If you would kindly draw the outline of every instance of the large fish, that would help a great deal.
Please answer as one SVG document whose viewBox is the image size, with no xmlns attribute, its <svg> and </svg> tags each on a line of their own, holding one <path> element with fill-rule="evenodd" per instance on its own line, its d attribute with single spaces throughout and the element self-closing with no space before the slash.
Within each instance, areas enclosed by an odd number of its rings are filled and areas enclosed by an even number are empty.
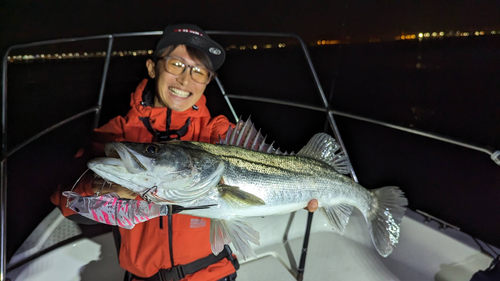
<svg viewBox="0 0 500 281">
<path fill-rule="evenodd" d="M 210 240 L 214 254 L 222 251 L 224 245 L 232 242 L 236 249 L 246 257 L 255 255 L 249 243 L 259 244 L 259 233 L 241 219 L 249 217 L 259 217 L 289 213 L 304 208 L 311 199 L 316 199 L 335 231 L 343 233 L 353 208 L 358 208 L 365 217 L 372 240 L 378 252 L 386 258 L 398 241 L 401 223 L 407 201 L 400 189 L 392 186 L 369 191 L 342 173 L 348 173 L 350 164 L 337 143 L 332 137 L 324 133 L 316 134 L 303 149 L 295 155 L 276 154 L 275 149 L 261 140 L 262 136 L 248 123 L 237 123 L 237 129 L 229 133 L 224 145 L 182 141 L 174 141 L 159 143 L 112 143 L 106 145 L 107 158 L 98 158 L 90 161 L 87 166 L 106 180 L 133 190 L 149 202 L 120 199 L 114 194 L 96 197 L 82 197 L 74 193 L 65 193 L 70 199 L 69 204 L 72 209 L 94 220 L 129 228 L 135 224 L 154 217 L 178 212 L 212 219 Z"/>
</svg>

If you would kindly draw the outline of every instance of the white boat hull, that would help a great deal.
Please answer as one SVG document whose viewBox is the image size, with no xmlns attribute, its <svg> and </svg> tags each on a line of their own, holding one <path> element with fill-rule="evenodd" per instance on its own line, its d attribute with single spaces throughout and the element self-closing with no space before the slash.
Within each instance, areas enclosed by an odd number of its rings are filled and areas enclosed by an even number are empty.
<svg viewBox="0 0 500 281">
<path fill-rule="evenodd" d="M 408 211 L 402 222 L 400 241 L 392 254 L 386 258 L 381 257 L 373 247 L 364 219 L 359 211 L 355 210 L 343 236 L 333 232 L 321 211 L 314 215 L 304 274 L 304 280 L 331 280 L 332 275 L 337 280 L 433 280 L 468 281 L 474 273 L 488 267 L 492 258 L 481 251 L 469 235 L 453 229 L 440 230 L 436 222 L 424 223 L 424 217 L 412 211 Z M 7 273 L 7 277 L 13 280 L 123 280 L 124 272 L 119 266 L 112 233 L 108 233 L 89 239 L 83 238 L 53 250 Z M 301 253 L 307 215 L 307 211 L 297 211 L 289 228 L 287 242 L 283 243 L 288 223 L 292 214 L 262 218 L 254 218 L 248 220 L 261 235 L 261 245 L 254 247 L 258 259 L 240 260 L 241 267 L 238 272 L 238 281 L 253 280 L 295 280 L 294 273 Z M 45 228 L 45 234 L 38 235 L 39 239 L 45 239 L 49 231 L 57 231 L 57 227 Z M 68 219 L 52 218 L 53 223 L 59 224 Z M 287 247 L 295 257 L 290 261 Z M 19 260 L 18 256 L 23 253 L 17 253 L 11 260 Z M 31 244 L 36 245 L 34 241 L 26 241 Z"/>
</svg>

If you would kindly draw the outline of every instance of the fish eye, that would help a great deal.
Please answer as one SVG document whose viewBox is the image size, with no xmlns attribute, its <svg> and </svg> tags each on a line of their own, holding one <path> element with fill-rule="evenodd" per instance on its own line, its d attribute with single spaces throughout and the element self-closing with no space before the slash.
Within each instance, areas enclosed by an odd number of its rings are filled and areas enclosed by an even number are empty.
<svg viewBox="0 0 500 281">
<path fill-rule="evenodd" d="M 148 145 L 145 150 L 147 153 L 154 154 L 158 152 L 158 147 L 154 145 Z"/>
</svg>

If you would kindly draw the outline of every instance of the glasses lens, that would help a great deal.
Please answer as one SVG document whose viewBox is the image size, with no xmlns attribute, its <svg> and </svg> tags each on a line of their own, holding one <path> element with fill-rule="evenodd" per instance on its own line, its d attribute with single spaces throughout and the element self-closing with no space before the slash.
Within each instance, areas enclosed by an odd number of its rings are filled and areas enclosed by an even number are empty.
<svg viewBox="0 0 500 281">
<path fill-rule="evenodd" d="M 207 69 L 199 67 L 192 67 L 191 72 L 191 76 L 193 80 L 199 83 L 206 83 L 209 81 L 210 77 L 210 71 L 207 70 Z"/>
<path fill-rule="evenodd" d="M 212 74 L 209 70 L 203 67 L 197 66 L 189 66 L 179 59 L 166 57 L 165 70 L 170 73 L 174 75 L 179 75 L 183 74 L 187 66 L 191 68 L 190 73 L 191 77 L 194 81 L 199 83 L 206 84 L 210 79 Z"/>
<path fill-rule="evenodd" d="M 183 73 L 185 71 L 186 65 L 181 61 L 177 59 L 173 58 L 167 58 L 166 63 L 166 71 L 170 73 L 175 75 L 179 75 Z"/>
</svg>

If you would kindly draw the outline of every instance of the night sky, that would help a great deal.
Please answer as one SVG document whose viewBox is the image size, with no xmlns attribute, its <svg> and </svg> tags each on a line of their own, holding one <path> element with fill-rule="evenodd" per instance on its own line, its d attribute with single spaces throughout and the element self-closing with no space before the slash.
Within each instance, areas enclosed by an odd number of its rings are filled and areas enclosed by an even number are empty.
<svg viewBox="0 0 500 281">
<path fill-rule="evenodd" d="M 444 1 L 426 0 L 419 1 L 321 0 L 257 1 L 217 0 L 79 1 L 1 0 L 0 5 L 0 50 L 3 56 L 7 46 L 52 39 L 116 33 L 164 30 L 166 25 L 183 22 L 196 24 L 208 30 L 279 32 L 296 33 L 308 43 L 321 39 L 348 39 L 352 42 L 367 42 L 371 38 L 390 40 L 403 33 L 491 30 L 500 31 L 500 0 L 477 1 L 469 0 Z M 496 107 L 499 87 L 499 35 L 424 41 L 425 48 L 421 48 L 414 42 L 387 42 L 380 44 L 353 44 L 328 48 L 314 48 L 313 59 L 325 89 L 335 89 L 335 106 L 344 111 L 370 117 L 378 107 L 376 119 L 407 127 L 416 124 L 416 128 L 498 147 L 500 116 Z M 373 187 L 387 184 L 404 186 L 413 208 L 419 208 L 451 223 L 461 226 L 465 232 L 473 234 L 489 243 L 500 246 L 498 218 L 498 182 L 500 178 L 498 167 L 485 156 L 469 151 L 460 151 L 457 147 L 414 137 L 347 119 L 338 118 L 344 140 L 351 146 L 350 154 L 360 179 Z M 18 75 L 17 83 L 8 84 L 11 90 L 17 85 L 20 94 L 36 87 L 37 99 L 47 93 L 52 81 L 58 81 L 62 78 L 38 65 L 42 79 L 24 81 L 25 76 Z M 68 69 L 66 80 L 90 81 L 86 75 L 96 74 L 90 61 L 83 61 L 88 69 Z M 33 176 L 25 175 L 22 168 L 17 186 L 30 190 Z M 340 48 L 344 63 L 338 77 L 332 65 L 336 65 L 336 52 Z M 31 221 L 26 220 L 24 229 L 32 229 L 46 213 L 38 212 L 39 219 L 30 215 Z M 228 89 L 232 80 L 237 87 L 252 89 L 254 79 L 244 85 L 238 78 L 227 81 Z M 250 52 L 240 52 L 247 59 L 240 62 L 266 62 L 266 56 L 257 61 Z M 59 87 L 61 98 L 77 98 L 66 94 L 70 89 Z M 42 202 L 33 196 L 35 203 L 54 208 L 48 200 Z M 262 85 L 277 84 L 272 75 L 262 75 L 271 82 Z M 131 71 L 128 79 L 134 83 L 136 73 Z M 115 66 L 115 79 L 126 80 L 119 74 Z M 11 189 L 21 195 L 31 191 Z M 28 64 L 12 64 L 21 70 Z M 124 91 L 112 89 L 107 92 L 120 94 Z M 428 68 L 415 68 L 420 62 Z M 60 63 L 51 66 L 66 66 L 64 60 Z M 55 186 L 50 184 L 43 187 L 48 190 Z M 239 60 L 232 60 L 233 65 L 238 66 Z M 50 113 L 60 111 L 43 108 Z M 280 70 L 269 68 L 271 74 Z M 26 199 L 16 194 L 10 197 Z M 386 159 L 386 163 L 380 163 L 378 159 Z M 41 113 L 27 110 L 37 116 Z M 70 81 L 63 86 L 73 86 Z M 110 87 L 121 83 L 109 83 Z M 124 104 L 128 110 L 128 98 Z M 272 114 L 278 110 L 266 110 Z M 30 100 L 37 106 L 35 98 Z M 372 142 L 364 140 L 370 136 Z"/>
<path fill-rule="evenodd" d="M 194 23 L 207 30 L 231 30 L 246 31 L 291 32 L 299 34 L 308 43 L 320 39 L 334 39 L 350 37 L 352 41 L 367 41 L 369 37 L 384 38 L 392 38 L 402 32 L 412 33 L 417 32 L 465 29 L 500 28 L 500 1 L 431 1 L 370 1 L 362 0 L 272 1 L 221 1 L 217 0 L 149 1 L 65 1 L 5 0 L 0 2 L 0 46 L 2 50 L 11 45 L 58 38 L 126 32 L 160 30 L 170 23 L 189 22 Z"/>
</svg>

